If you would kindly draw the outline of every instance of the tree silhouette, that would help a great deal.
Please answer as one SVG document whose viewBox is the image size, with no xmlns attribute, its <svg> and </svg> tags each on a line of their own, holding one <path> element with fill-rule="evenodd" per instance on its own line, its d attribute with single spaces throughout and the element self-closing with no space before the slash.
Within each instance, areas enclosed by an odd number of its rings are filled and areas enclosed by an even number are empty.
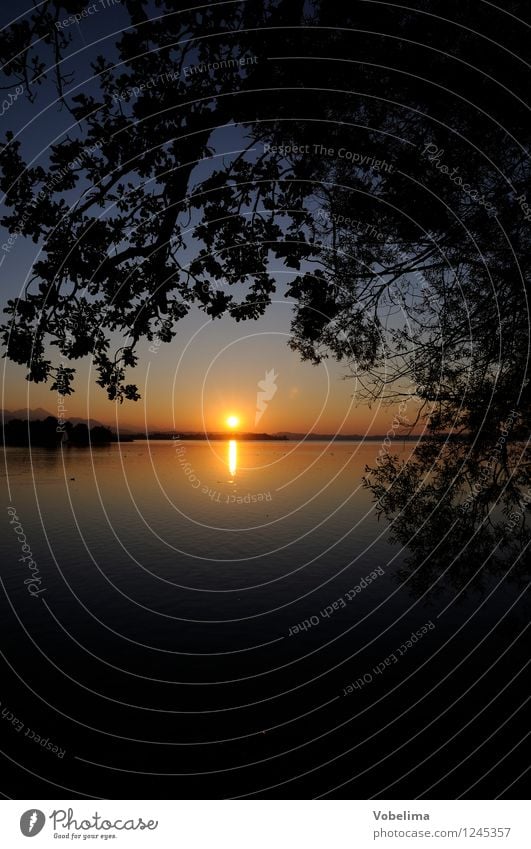
<svg viewBox="0 0 531 849">
<path fill-rule="evenodd" d="M 108 428 L 104 426 L 96 426 L 90 429 L 90 441 L 91 445 L 101 445 L 106 444 L 113 441 L 114 437 L 112 431 Z"/>
<path fill-rule="evenodd" d="M 84 423 L 78 423 L 68 430 L 68 441 L 75 445 L 81 446 L 85 446 L 89 444 L 89 427 Z"/>
<path fill-rule="evenodd" d="M 12 419 L 3 424 L 1 437 L 4 445 L 23 447 L 34 446 L 56 448 L 61 444 L 81 446 L 107 444 L 115 440 L 115 436 L 109 428 L 102 426 L 96 426 L 90 429 L 84 422 L 73 425 L 69 420 L 60 425 L 58 419 L 49 415 L 45 420 L 28 420 Z"/>
<path fill-rule="evenodd" d="M 11 211 L 2 221 L 12 232 L 42 242 L 43 250 L 24 295 L 9 303 L 4 336 L 9 357 L 28 366 L 31 381 L 51 380 L 51 388 L 69 394 L 75 370 L 47 359 L 47 339 L 70 361 L 93 354 L 99 382 L 113 398 L 138 398 L 137 387 L 124 383 L 126 369 L 136 364 L 139 339 L 171 341 L 181 318 L 197 303 L 213 318 L 229 312 L 237 321 L 263 314 L 277 285 L 269 269 L 272 256 L 299 271 L 287 294 L 295 300 L 292 346 L 313 362 L 329 355 L 355 363 L 370 396 L 396 397 L 406 376 L 421 399 L 438 401 L 441 422 L 452 418 L 456 403 L 476 411 L 475 396 L 496 398 L 496 416 L 515 403 L 514 375 L 524 376 L 522 407 L 527 407 L 527 291 L 529 227 L 522 200 L 529 178 L 527 107 L 522 98 L 527 81 L 521 70 L 524 36 L 512 19 L 460 5 L 449 22 L 432 23 L 437 3 L 420 1 L 415 10 L 391 10 L 383 28 L 379 10 L 368 3 L 347 12 L 340 3 L 254 2 L 212 5 L 196 11 L 166 0 L 152 19 L 143 0 L 124 3 L 131 25 L 94 62 L 87 82 L 81 85 L 63 70 L 69 32 L 57 26 L 65 15 L 81 11 L 82 3 L 46 2 L 4 34 L 1 52 L 9 79 L 23 85 L 32 99 L 46 76 L 55 78 L 59 103 L 72 114 L 72 132 L 50 148 L 48 168 L 26 164 L 19 141 L 9 133 L 1 154 L 2 182 Z M 214 130 L 232 121 L 239 126 L 242 152 L 216 164 Z M 485 53 L 485 38 L 497 27 L 498 43 Z M 112 352 L 110 335 L 120 333 L 125 343 Z M 274 47 L 288 60 L 273 64 L 268 57 Z M 522 15 L 524 4 L 513 1 L 506 12 Z M 466 413 L 459 426 L 474 426 Z M 197 169 L 208 158 L 210 168 Z"/>
<path fill-rule="evenodd" d="M 189 11 L 172 2 L 158 4 L 160 15 L 148 20 L 145 2 L 131 0 L 125 4 L 131 24 L 112 47 L 113 60 L 100 56 L 93 62 L 90 83 L 78 90 L 62 69 L 62 56 L 71 36 L 57 26 L 67 13 L 81 10 L 79 2 L 44 2 L 26 19 L 15 23 L 4 36 L 1 54 L 9 78 L 24 85 L 31 98 L 46 75 L 49 60 L 38 52 L 48 45 L 52 54 L 58 101 L 72 114 L 72 131 L 50 148 L 48 168 L 26 164 L 19 141 L 9 132 L 0 159 L 1 185 L 12 212 L 1 221 L 12 233 L 42 241 L 43 251 L 24 296 L 9 302 L 7 310 L 12 319 L 3 331 L 8 354 L 14 361 L 28 365 L 30 381 L 52 381 L 52 389 L 69 395 L 75 370 L 47 359 L 46 338 L 56 345 L 62 357 L 73 360 L 92 354 L 102 384 L 112 399 L 138 398 L 136 386 L 124 383 L 125 368 L 136 364 L 135 346 L 141 337 L 169 342 L 175 334 L 175 325 L 196 302 L 213 318 L 228 310 L 238 320 L 258 317 L 264 310 L 275 285 L 266 265 L 270 246 L 282 235 L 271 216 L 245 214 L 267 194 L 281 170 L 263 156 L 250 163 L 240 153 L 214 176 L 192 178 L 198 163 L 212 155 L 211 138 L 217 127 L 255 117 L 252 89 L 263 81 L 265 56 L 256 30 L 262 24 L 301 23 L 302 2 L 216 4 Z M 239 299 L 212 284 L 221 279 L 230 286 L 241 284 L 245 292 Z M 124 345 L 112 356 L 109 337 L 114 332 L 124 335 Z M 196 244 L 193 262 L 182 260 L 194 240 Z"/>
</svg>

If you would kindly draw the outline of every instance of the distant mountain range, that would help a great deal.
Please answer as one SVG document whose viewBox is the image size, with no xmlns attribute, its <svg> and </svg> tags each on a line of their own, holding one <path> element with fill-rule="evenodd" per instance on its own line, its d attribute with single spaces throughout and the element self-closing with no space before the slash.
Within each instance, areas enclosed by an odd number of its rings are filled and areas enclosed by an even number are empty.
<svg viewBox="0 0 531 849">
<path fill-rule="evenodd" d="M 333 441 L 337 442 L 342 441 L 380 441 L 385 438 L 385 434 L 326 434 L 308 433 L 310 434 L 291 432 L 278 432 L 273 435 L 278 438 L 281 437 L 288 440 L 297 441 L 305 440 L 308 441 Z M 407 435 L 399 434 L 394 438 L 398 441 L 414 441 L 419 439 L 418 435 Z"/>
<path fill-rule="evenodd" d="M 366 440 L 375 441 L 382 440 L 385 436 L 377 434 L 373 435 L 353 434 L 344 435 L 332 434 L 309 434 L 283 431 L 270 434 L 241 433 L 236 434 L 239 439 L 277 439 L 297 441 L 305 440 L 310 441 L 357 441 Z M 40 407 L 34 409 L 0 410 L 0 421 L 9 421 L 13 419 L 19 419 L 32 421 L 45 419 L 54 414 Z M 98 420 L 67 416 L 68 420 L 74 425 L 81 424 L 86 424 L 89 428 L 101 426 L 109 427 Z M 120 427 L 120 433 L 142 439 L 146 439 L 146 433 L 131 427 Z M 150 431 L 149 437 L 153 439 L 165 439 L 172 438 L 177 431 Z M 205 434 L 181 431 L 181 438 L 190 439 L 206 438 Z M 228 439 L 231 435 L 224 433 L 210 433 L 207 437 L 217 439 Z M 408 436 L 400 435 L 397 439 L 404 441 L 416 441 L 419 437 L 414 435 Z M 113 431 L 116 427 L 110 426 Z"/>
<path fill-rule="evenodd" d="M 57 418 L 57 413 L 54 414 L 42 408 L 36 408 L 34 409 L 21 409 L 13 411 L 5 410 L 0 410 L 0 422 L 5 421 L 9 421 L 15 419 L 28 420 L 30 421 L 43 420 L 51 416 Z M 88 419 L 72 416 L 67 416 L 68 420 L 74 425 L 79 424 L 86 424 L 90 428 L 98 426 L 103 426 L 101 422 L 92 418 Z"/>
</svg>

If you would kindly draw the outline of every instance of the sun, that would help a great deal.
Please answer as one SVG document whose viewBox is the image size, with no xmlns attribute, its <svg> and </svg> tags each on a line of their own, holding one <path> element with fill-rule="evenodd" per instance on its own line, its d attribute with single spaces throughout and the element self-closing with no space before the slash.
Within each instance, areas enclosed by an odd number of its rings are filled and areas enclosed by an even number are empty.
<svg viewBox="0 0 531 849">
<path fill-rule="evenodd" d="M 234 429 L 239 425 L 239 419 L 236 415 L 231 415 L 226 418 L 226 423 L 229 428 Z"/>
</svg>

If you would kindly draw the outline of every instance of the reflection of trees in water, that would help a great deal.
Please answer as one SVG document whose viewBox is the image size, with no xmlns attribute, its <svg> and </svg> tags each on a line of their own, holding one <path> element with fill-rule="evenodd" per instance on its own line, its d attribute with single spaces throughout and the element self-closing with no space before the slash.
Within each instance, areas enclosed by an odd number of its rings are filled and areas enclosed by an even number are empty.
<svg viewBox="0 0 531 849">
<path fill-rule="evenodd" d="M 392 522 L 391 540 L 407 548 L 405 563 L 398 573 L 400 580 L 408 579 L 408 585 L 417 596 L 429 590 L 435 593 L 442 591 L 443 586 L 466 590 L 468 583 L 474 589 L 484 588 L 492 576 L 507 576 L 507 580 L 523 587 L 528 582 L 530 561 L 528 548 L 531 536 L 527 511 L 531 503 L 530 448 L 525 441 L 504 441 L 504 437 L 482 441 L 444 439 L 428 434 L 405 461 L 393 455 L 386 455 L 376 468 L 368 469 L 365 485 L 373 492 L 379 515 Z"/>
</svg>

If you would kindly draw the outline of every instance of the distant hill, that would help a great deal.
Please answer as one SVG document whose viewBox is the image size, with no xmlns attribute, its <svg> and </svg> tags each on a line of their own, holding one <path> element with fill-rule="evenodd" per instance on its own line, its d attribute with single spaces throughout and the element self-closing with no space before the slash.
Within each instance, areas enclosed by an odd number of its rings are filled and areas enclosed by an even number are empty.
<svg viewBox="0 0 531 849">
<path fill-rule="evenodd" d="M 280 438 L 280 436 L 289 440 L 299 441 L 303 440 L 310 441 L 359 441 L 365 439 L 379 439 L 384 438 L 379 436 L 373 437 L 356 434 L 351 434 L 347 435 L 339 434 L 300 433 L 292 432 L 279 432 L 274 435 Z"/>
<path fill-rule="evenodd" d="M 240 432 L 236 433 L 222 432 L 188 432 L 166 431 L 157 431 L 155 432 L 149 432 L 131 433 L 129 436 L 136 440 L 165 440 L 220 441 L 230 441 L 234 439 L 241 441 L 285 441 L 286 437 L 278 435 L 271 435 L 267 433 L 252 433 Z M 120 428 L 120 434 L 123 432 Z"/>
<path fill-rule="evenodd" d="M 13 411 L 5 410 L 0 410 L 0 421 L 10 421 L 16 419 L 33 421 L 46 419 L 48 417 L 57 417 L 57 414 L 54 414 L 42 408 L 36 408 L 34 409 L 21 409 Z M 92 418 L 88 419 L 73 416 L 69 416 L 68 419 L 73 425 L 80 424 L 86 424 L 89 428 L 96 427 L 100 427 L 104 426 L 100 421 Z"/>
<path fill-rule="evenodd" d="M 107 427 L 107 425 L 103 425 L 103 423 L 98 420 L 92 418 L 88 419 L 73 416 L 69 416 L 68 419 L 73 425 L 80 424 L 86 424 L 89 428 L 96 427 Z"/>
<path fill-rule="evenodd" d="M 23 408 L 15 411 L 3 410 L 0 411 L 0 415 L 2 416 L 3 420 L 8 421 L 14 419 L 28 420 L 32 421 L 37 420 L 43 420 L 53 414 L 42 408 L 30 409 Z"/>
<path fill-rule="evenodd" d="M 274 434 L 274 438 L 282 438 L 291 441 L 322 441 L 335 442 L 354 441 L 358 442 L 371 441 L 379 442 L 385 439 L 385 434 L 330 434 L 308 433 L 310 434 L 291 432 L 279 432 Z M 397 434 L 395 438 L 398 441 L 418 441 L 420 435 L 416 434 Z"/>
</svg>

